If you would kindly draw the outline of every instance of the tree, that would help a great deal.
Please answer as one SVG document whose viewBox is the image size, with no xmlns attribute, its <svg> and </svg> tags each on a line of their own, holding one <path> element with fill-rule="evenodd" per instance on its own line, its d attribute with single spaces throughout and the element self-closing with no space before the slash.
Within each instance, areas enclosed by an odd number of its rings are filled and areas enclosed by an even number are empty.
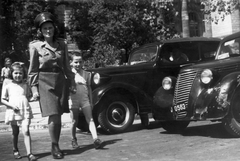
<svg viewBox="0 0 240 161">
<path fill-rule="evenodd" d="M 28 64 L 28 60 L 27 51 L 29 42 L 33 40 L 35 37 L 37 32 L 33 22 L 36 15 L 43 11 L 48 11 L 53 13 L 54 15 L 54 9 L 57 3 L 58 2 L 51 1 L 47 2 L 44 0 L 23 0 L 19 1 L 11 0 L 2 0 L 3 16 L 4 16 L 6 21 L 5 22 L 1 24 L 3 29 L 2 33 L 3 33 L 1 38 L 4 44 L 2 50 L 5 51 L 14 50 L 15 55 L 3 55 L 1 56 L 2 62 L 5 56 L 11 57 L 15 61 L 22 61 Z"/>
<path fill-rule="evenodd" d="M 114 63 L 114 58 L 118 57 L 119 50 L 123 48 L 125 49 L 127 53 L 135 47 L 143 44 L 160 40 L 172 38 L 177 32 L 169 25 L 165 24 L 165 19 L 167 19 L 169 11 L 165 6 L 170 3 L 149 0 L 145 1 L 137 0 L 109 1 L 111 0 L 90 0 L 88 1 L 83 1 L 76 3 L 74 3 L 70 6 L 73 8 L 69 25 L 70 34 L 77 43 L 79 48 L 82 50 L 91 50 L 93 64 L 97 63 L 100 64 L 110 65 Z M 167 16 L 162 16 L 163 13 Z"/>
<path fill-rule="evenodd" d="M 182 17 L 182 24 L 183 36 L 185 37 L 189 35 L 188 13 L 187 9 L 188 3 L 201 2 L 203 13 L 209 15 L 208 20 L 212 21 L 216 23 L 220 20 L 224 20 L 225 15 L 231 14 L 234 9 L 239 8 L 239 0 L 181 0 L 124 0 L 120 1 L 116 0 L 81 0 L 68 2 L 72 8 L 71 18 L 68 30 L 73 39 L 77 42 L 78 46 L 81 50 L 89 51 L 84 57 L 89 59 L 89 64 L 100 63 L 100 64 L 111 65 L 116 57 L 118 57 L 119 49 L 125 49 L 128 54 L 133 48 L 143 44 L 155 41 L 174 38 L 179 36 L 173 24 L 173 20 L 176 16 L 175 3 L 182 3 L 182 9 L 181 13 Z M 25 52 L 27 50 L 29 42 L 34 39 L 36 30 L 33 26 L 33 21 L 36 15 L 43 11 L 49 11 L 55 14 L 55 9 L 58 4 L 69 4 L 64 0 L 47 1 L 45 0 L 22 0 L 18 1 L 14 0 L 2 0 L 0 1 L 2 8 L 0 17 L 1 25 L 1 36 L 2 42 L 0 47 L 0 51 L 4 51 L 13 49 L 16 51 L 18 60 L 27 60 Z M 211 12 L 218 12 L 219 16 L 215 17 L 211 17 Z M 60 24 L 62 32 L 64 32 L 64 25 Z M 181 21 L 181 17 L 179 17 L 179 21 Z"/>
<path fill-rule="evenodd" d="M 227 15 L 231 14 L 235 9 L 239 9 L 239 0 L 201 0 L 201 3 L 203 7 L 203 13 L 209 16 L 208 17 L 206 20 L 207 21 L 211 21 L 217 24 L 219 21 L 219 20 L 223 21 Z M 212 16 L 212 13 L 215 13 L 214 12 L 219 14 Z"/>
</svg>

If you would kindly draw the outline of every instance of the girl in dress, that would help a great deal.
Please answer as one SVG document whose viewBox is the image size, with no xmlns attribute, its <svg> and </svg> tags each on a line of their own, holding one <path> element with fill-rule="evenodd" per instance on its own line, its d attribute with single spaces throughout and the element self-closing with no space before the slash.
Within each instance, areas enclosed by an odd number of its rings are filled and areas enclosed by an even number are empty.
<svg viewBox="0 0 240 161">
<path fill-rule="evenodd" d="M 33 117 L 32 111 L 28 101 L 29 95 L 29 91 L 30 91 L 27 84 L 24 80 L 26 77 L 26 73 L 23 66 L 23 63 L 19 62 L 16 62 L 11 65 L 10 72 L 10 78 L 13 80 L 7 84 L 3 86 L 1 98 L 1 102 L 5 105 L 7 106 L 5 117 L 5 122 L 6 124 L 10 124 L 12 129 L 13 143 L 13 154 L 16 160 L 21 158 L 21 156 L 18 150 L 18 141 L 19 131 L 20 125 L 22 128 L 22 132 L 24 137 L 24 141 L 27 153 L 27 156 L 29 161 L 34 161 L 38 159 L 32 154 L 31 143 L 31 139 L 29 130 L 29 126 Z"/>
</svg>

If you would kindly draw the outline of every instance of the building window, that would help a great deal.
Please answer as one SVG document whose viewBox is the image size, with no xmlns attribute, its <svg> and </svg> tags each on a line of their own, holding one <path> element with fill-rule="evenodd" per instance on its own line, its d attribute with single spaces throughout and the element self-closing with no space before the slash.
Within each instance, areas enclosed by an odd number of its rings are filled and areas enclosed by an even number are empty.
<svg viewBox="0 0 240 161">
<path fill-rule="evenodd" d="M 199 36 L 201 36 L 199 34 L 198 21 L 197 14 L 192 12 L 190 13 L 189 14 L 189 19 L 190 33 L 190 37 Z"/>
</svg>

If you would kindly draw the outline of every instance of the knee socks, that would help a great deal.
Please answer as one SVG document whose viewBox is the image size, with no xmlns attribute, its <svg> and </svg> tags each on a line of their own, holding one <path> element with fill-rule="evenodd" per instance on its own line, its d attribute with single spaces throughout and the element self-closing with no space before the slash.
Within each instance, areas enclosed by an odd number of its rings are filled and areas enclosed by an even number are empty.
<svg viewBox="0 0 240 161">
<path fill-rule="evenodd" d="M 97 133 L 95 124 L 92 118 L 89 123 L 89 129 L 92 135 L 92 137 L 94 140 L 97 139 Z"/>
</svg>

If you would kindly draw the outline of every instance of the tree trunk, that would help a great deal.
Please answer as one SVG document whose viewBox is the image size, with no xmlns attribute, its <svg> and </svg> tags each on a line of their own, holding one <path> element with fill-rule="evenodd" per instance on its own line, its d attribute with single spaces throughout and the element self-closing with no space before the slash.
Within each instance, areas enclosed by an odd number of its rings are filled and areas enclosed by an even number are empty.
<svg viewBox="0 0 240 161">
<path fill-rule="evenodd" d="M 187 5 L 187 0 L 182 0 L 182 8 L 181 12 L 182 20 L 182 27 L 183 37 L 190 37 L 189 24 L 189 19 Z"/>
</svg>

